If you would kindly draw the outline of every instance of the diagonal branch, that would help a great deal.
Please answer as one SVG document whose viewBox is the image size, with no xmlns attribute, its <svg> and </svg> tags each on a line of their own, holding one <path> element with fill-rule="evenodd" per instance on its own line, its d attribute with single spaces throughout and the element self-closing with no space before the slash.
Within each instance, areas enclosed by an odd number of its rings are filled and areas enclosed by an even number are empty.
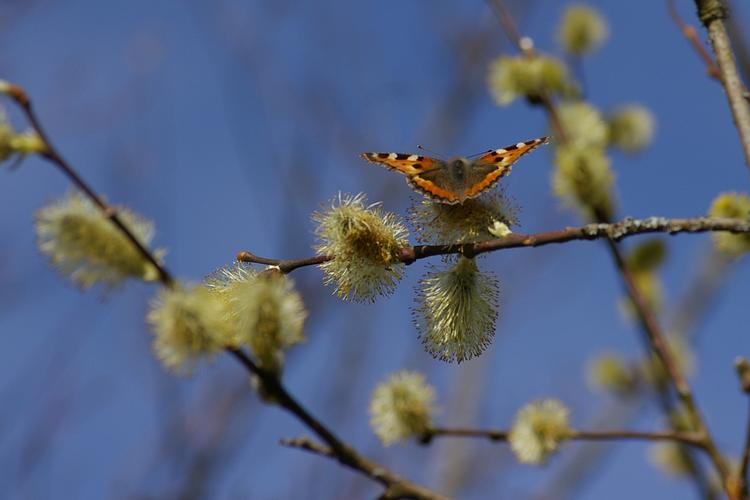
<svg viewBox="0 0 750 500">
<path fill-rule="evenodd" d="M 326 455 L 336 460 L 343 465 L 360 472 L 383 485 L 387 489 L 382 497 L 387 499 L 406 498 L 429 500 L 445 500 L 442 496 L 428 489 L 413 483 L 399 476 L 378 464 L 362 456 L 340 439 L 307 411 L 300 403 L 296 401 L 273 372 L 262 369 L 257 365 L 241 350 L 230 349 L 229 352 L 244 366 L 259 379 L 264 389 L 276 403 L 290 412 L 300 420 L 322 440 L 328 445 Z"/>
<path fill-rule="evenodd" d="M 643 219 L 628 218 L 614 223 L 597 223 L 551 231 L 532 234 L 515 233 L 504 237 L 476 243 L 410 246 L 402 248 L 400 260 L 407 265 L 421 259 L 440 255 L 457 254 L 473 257 L 484 253 L 513 248 L 535 247 L 581 240 L 581 241 L 603 239 L 610 241 L 618 241 L 631 236 L 652 233 L 666 233 L 671 234 L 721 231 L 735 233 L 750 233 L 750 220 L 708 217 L 670 219 L 662 217 L 651 217 Z M 240 251 L 237 256 L 238 261 L 261 264 L 277 267 L 285 274 L 301 267 L 318 265 L 336 258 L 331 255 L 320 255 L 298 259 L 275 259 L 261 257 L 246 251 Z"/>
<path fill-rule="evenodd" d="M 382 499 L 411 498 L 418 499 L 422 498 L 440 500 L 448 500 L 444 497 L 428 491 L 429 496 L 425 495 L 420 495 L 415 491 L 407 491 L 401 488 L 401 485 L 391 482 L 385 477 L 387 472 L 378 465 L 368 461 L 361 463 L 355 467 L 348 463 L 341 462 L 340 458 L 331 447 L 318 443 L 311 439 L 306 437 L 301 437 L 292 439 L 284 439 L 280 440 L 280 444 L 287 447 L 299 449 L 318 455 L 337 460 L 346 466 L 354 469 L 387 486 L 386 491 L 378 498 Z"/>
<path fill-rule="evenodd" d="M 729 496 L 734 497 L 729 484 L 729 472 L 726 464 L 713 439 L 694 399 L 691 389 L 684 376 L 678 369 L 655 314 L 637 287 L 633 275 L 625 264 L 625 259 L 613 239 L 607 239 L 607 245 L 622 279 L 625 290 L 635 307 L 638 320 L 640 324 L 647 350 L 653 350 L 665 368 L 671 385 L 696 425 L 702 440 L 702 447 L 709 456 L 722 481 L 722 485 Z M 507 12 L 501 0 L 494 0 L 497 7 L 502 11 L 501 22 L 510 38 L 514 41 L 522 53 L 529 54 L 529 48 L 513 25 L 512 18 Z M 554 102 L 549 95 L 545 95 L 541 102 L 549 117 L 552 126 L 561 142 L 566 143 L 568 138 L 558 114 Z M 745 136 L 736 115 L 735 116 L 743 143 L 746 147 L 746 156 L 750 167 L 750 112 L 740 95 L 739 103 L 747 114 L 747 143 L 745 143 Z M 734 74 L 737 85 L 733 86 L 731 78 L 727 78 L 726 69 L 722 65 L 729 66 L 717 55 L 722 75 L 722 80 L 729 94 L 730 85 L 734 90 L 739 90 L 739 78 L 734 67 Z M 598 213 L 594 217 L 599 224 L 611 222 L 606 214 Z M 719 4 L 719 0 L 695 0 L 699 4 L 704 3 Z M 664 401 L 668 404 L 668 394 L 664 393 Z M 728 53 L 731 60 L 731 48 Z M 730 103 L 735 102 L 730 96 Z M 702 20 L 707 21 L 702 15 Z"/>
<path fill-rule="evenodd" d="M 89 185 L 62 156 L 52 144 L 34 110 L 31 101 L 24 90 L 16 85 L 1 82 L 3 86 L 3 92 L 10 96 L 22 110 L 36 133 L 45 145 L 45 151 L 40 155 L 52 163 L 80 190 L 99 208 L 104 215 L 134 246 L 144 259 L 154 266 L 158 273 L 160 281 L 166 286 L 170 287 L 174 285 L 174 279 L 151 251 L 145 247 L 124 223 L 119 216 L 115 208 L 105 202 Z"/>
<path fill-rule="evenodd" d="M 748 470 L 750 467 L 750 414 L 748 417 L 746 435 L 738 473 L 738 489 L 743 498 L 747 498 L 749 493 L 748 489 Z M 742 390 L 746 395 L 750 396 L 750 362 L 746 359 L 739 356 L 735 362 L 735 366 Z"/>
<path fill-rule="evenodd" d="M 675 5 L 675 0 L 668 0 L 668 8 L 669 14 L 675 24 L 679 27 L 683 34 L 705 65 L 707 74 L 713 78 L 721 81 L 721 73 L 719 68 L 699 38 L 696 29 L 692 26 L 686 23 L 681 17 Z"/>
<path fill-rule="evenodd" d="M 387 489 L 381 498 L 390 499 L 405 498 L 427 500 L 444 500 L 444 497 L 395 474 L 382 466 L 364 457 L 338 437 L 321 422 L 309 413 L 286 389 L 276 374 L 261 368 L 241 350 L 227 347 L 225 351 L 236 359 L 248 372 L 257 377 L 269 398 L 294 416 L 330 446 L 331 454 L 342 464 L 359 471 L 383 485 Z M 45 146 L 45 152 L 40 155 L 60 169 L 73 184 L 81 190 L 128 239 L 147 260 L 155 266 L 159 273 L 159 281 L 165 286 L 170 287 L 175 286 L 175 281 L 170 272 L 163 266 L 149 249 L 143 246 L 117 215 L 116 210 L 107 204 L 103 200 L 59 153 L 52 145 L 32 107 L 30 99 L 22 88 L 1 81 L 2 87 L 1 91 L 11 96 L 23 111 Z"/>
</svg>

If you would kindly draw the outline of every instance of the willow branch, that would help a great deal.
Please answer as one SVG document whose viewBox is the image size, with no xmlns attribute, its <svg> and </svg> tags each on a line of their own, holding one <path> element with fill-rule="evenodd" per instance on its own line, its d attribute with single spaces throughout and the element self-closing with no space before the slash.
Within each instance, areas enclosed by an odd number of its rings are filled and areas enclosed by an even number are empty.
<svg viewBox="0 0 750 500">
<path fill-rule="evenodd" d="M 705 65 L 707 74 L 716 80 L 721 81 L 721 73 L 719 68 L 714 60 L 699 38 L 695 27 L 688 24 L 682 19 L 676 7 L 674 0 L 668 0 L 668 10 L 671 18 L 680 29 L 683 34 Z"/>
<path fill-rule="evenodd" d="M 280 444 L 287 447 L 299 449 L 315 454 L 332 459 L 337 460 L 344 465 L 354 469 L 372 479 L 380 482 L 386 486 L 386 491 L 378 498 L 383 499 L 411 498 L 416 499 L 424 499 L 447 500 L 446 497 L 436 494 L 428 490 L 419 491 L 415 490 L 404 490 L 401 485 L 387 477 L 389 473 L 377 464 L 367 461 L 359 464 L 355 467 L 348 463 L 341 462 L 340 456 L 336 454 L 330 446 L 326 446 L 306 437 L 299 438 L 287 439 L 280 440 Z"/>
<path fill-rule="evenodd" d="M 439 255 L 460 254 L 469 257 L 496 251 L 514 248 L 536 247 L 573 241 L 588 241 L 600 239 L 618 241 L 631 236 L 653 233 L 664 233 L 672 235 L 680 233 L 695 233 L 721 231 L 735 233 L 750 233 L 750 220 L 711 217 L 679 218 L 650 217 L 643 219 L 627 218 L 621 221 L 612 223 L 597 223 L 551 231 L 531 234 L 514 233 L 507 236 L 476 243 L 408 246 L 401 249 L 400 261 L 408 265 L 418 260 Z M 322 264 L 334 259 L 334 255 L 321 255 L 298 259 L 276 259 L 261 257 L 246 251 L 242 251 L 237 254 L 237 261 L 262 264 L 277 267 L 284 273 L 288 273 L 298 268 Z"/>
<path fill-rule="evenodd" d="M 655 315 L 638 290 L 637 286 L 620 253 L 612 251 L 617 268 L 621 274 L 627 292 L 636 307 L 639 322 L 648 339 L 650 344 L 662 363 L 678 397 L 694 421 L 698 424 L 702 440 L 702 446 L 711 459 L 722 478 L 725 485 L 729 476 L 729 472 L 725 462 L 710 434 L 696 402 L 691 389 L 683 373 L 678 367 Z M 615 242 L 610 242 L 613 247 Z"/>
<path fill-rule="evenodd" d="M 632 440 L 659 441 L 665 440 L 678 442 L 695 447 L 702 447 L 702 440 L 699 434 L 689 432 L 669 431 L 650 432 L 646 431 L 619 430 L 597 431 L 571 430 L 567 436 L 567 440 L 591 441 Z M 424 434 L 421 439 L 423 444 L 429 444 L 434 437 L 466 437 L 481 438 L 493 441 L 507 441 L 511 431 L 501 430 L 490 430 L 459 428 L 435 428 Z"/>
<path fill-rule="evenodd" d="M 30 99 L 22 88 L 11 84 L 6 93 L 16 102 L 27 118 L 33 129 L 42 141 L 45 147 L 40 156 L 53 164 L 84 194 L 99 208 L 104 215 L 134 246 L 144 259 L 154 266 L 158 273 L 160 281 L 166 286 L 170 287 L 174 285 L 173 277 L 148 248 L 144 246 L 118 215 L 117 210 L 96 193 L 93 189 L 62 156 L 51 142 L 34 110 Z"/>
<path fill-rule="evenodd" d="M 746 436 L 740 463 L 738 475 L 738 488 L 743 498 L 748 498 L 748 471 L 750 464 L 750 412 L 749 412 L 747 424 Z M 742 391 L 748 396 L 750 396 L 750 362 L 745 358 L 739 356 L 735 362 L 735 366 Z"/>
<path fill-rule="evenodd" d="M 389 499 L 404 498 L 431 500 L 443 500 L 442 496 L 403 478 L 362 456 L 338 437 L 321 422 L 311 415 L 285 388 L 275 373 L 264 370 L 257 365 L 241 350 L 226 347 L 226 352 L 234 357 L 250 373 L 256 376 L 271 399 L 298 419 L 320 438 L 330 446 L 331 454 L 342 464 L 359 471 L 386 487 L 384 497 Z M 16 85 L 9 85 L 5 93 L 12 97 L 22 110 L 33 128 L 46 147 L 40 155 L 61 170 L 67 178 L 89 198 L 115 226 L 158 271 L 160 281 L 164 286 L 172 287 L 176 284 L 170 272 L 158 260 L 135 236 L 122 221 L 113 207 L 109 206 L 62 156 L 52 144 L 33 109 L 31 102 L 24 90 Z"/>
<path fill-rule="evenodd" d="M 738 480 L 739 484 L 739 490 L 743 498 L 748 498 L 748 471 L 750 463 L 750 416 L 749 414 L 747 423 L 746 436 L 741 458 Z"/>
<path fill-rule="evenodd" d="M 738 72 L 728 33 L 724 21 L 727 16 L 726 9 L 720 0 L 695 0 L 698 11 L 699 18 L 708 31 L 709 37 L 719 68 L 721 81 L 725 89 L 735 125 L 738 131 L 744 154 L 747 167 L 750 168 L 750 106 L 744 97 L 745 89 Z"/>
<path fill-rule="evenodd" d="M 654 312 L 637 287 L 633 275 L 625 264 L 625 259 L 613 239 L 607 239 L 607 245 L 622 279 L 624 287 L 635 308 L 637 317 L 640 324 L 647 350 L 652 349 L 665 368 L 668 378 L 678 397 L 698 427 L 702 440 L 702 445 L 722 479 L 722 484 L 729 497 L 734 496 L 728 484 L 729 472 L 724 460 L 711 436 L 685 377 L 679 369 L 667 344 L 666 339 Z M 541 102 L 548 114 L 552 126 L 562 143 L 567 142 L 568 138 L 559 116 L 554 102 L 549 95 L 545 95 Z M 512 18 L 505 8 L 501 0 L 494 0 L 496 7 L 502 11 L 501 21 L 510 37 L 514 40 L 523 53 L 529 54 L 523 39 L 515 28 Z M 750 110 L 744 107 L 747 113 L 748 139 L 746 154 L 750 166 Z M 724 73 L 722 59 L 717 55 L 725 87 L 729 89 L 731 80 Z M 595 218 L 598 223 L 609 223 L 608 215 L 601 213 L 596 213 Z M 695 0 L 699 3 L 718 3 L 718 0 Z M 734 76 L 739 84 L 735 66 Z M 740 136 L 744 137 L 742 128 Z M 731 60 L 731 49 L 728 53 Z M 730 103 L 734 101 L 730 97 Z M 743 101 L 740 105 L 745 106 Z"/>
</svg>

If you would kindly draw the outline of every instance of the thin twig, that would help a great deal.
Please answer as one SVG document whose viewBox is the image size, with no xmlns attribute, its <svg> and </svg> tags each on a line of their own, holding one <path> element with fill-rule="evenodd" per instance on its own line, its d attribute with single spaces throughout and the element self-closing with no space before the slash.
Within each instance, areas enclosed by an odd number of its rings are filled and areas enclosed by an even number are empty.
<svg viewBox="0 0 750 500">
<path fill-rule="evenodd" d="M 570 440 L 593 441 L 624 440 L 628 439 L 654 441 L 667 440 L 674 441 L 693 446 L 702 447 L 702 440 L 699 434 L 689 432 L 669 431 L 661 431 L 655 432 L 626 430 L 594 431 L 571 430 L 566 437 Z M 429 444 L 433 438 L 446 436 L 459 437 L 474 437 L 487 439 L 491 441 L 507 441 L 511 431 L 501 430 L 490 430 L 459 428 L 435 428 L 424 434 L 421 439 L 422 444 Z"/>
<path fill-rule="evenodd" d="M 721 81 L 721 73 L 713 58 L 710 54 L 697 35 L 697 30 L 692 26 L 686 23 L 681 17 L 676 7 L 674 0 L 668 0 L 668 10 L 671 18 L 680 29 L 695 51 L 704 63 L 706 67 L 707 74 L 716 80 Z"/>
<path fill-rule="evenodd" d="M 727 16 L 726 9 L 720 0 L 695 0 L 700 20 L 708 30 L 710 40 L 719 67 L 722 83 L 725 89 L 735 124 L 739 134 L 744 153 L 747 166 L 750 170 L 750 106 L 745 98 L 745 89 L 739 75 L 731 45 L 724 21 Z"/>
<path fill-rule="evenodd" d="M 23 89 L 15 85 L 10 85 L 7 94 L 14 99 L 26 116 L 35 132 L 45 145 L 45 150 L 41 156 L 56 165 L 66 177 L 94 203 L 110 221 L 134 246 L 144 259 L 154 266 L 158 273 L 160 281 L 166 286 L 170 287 L 174 285 L 174 280 L 172 276 L 156 257 L 134 234 L 124 223 L 119 216 L 116 209 L 104 201 L 61 155 L 51 142 L 33 109 L 31 101 Z"/>
<path fill-rule="evenodd" d="M 701 260 L 701 267 L 696 273 L 682 298 L 677 305 L 669 323 L 668 331 L 679 337 L 692 341 L 693 331 L 702 321 L 712 305 L 715 304 L 720 289 L 730 272 L 732 264 L 737 261 L 712 248 L 705 257 Z M 539 500 L 553 498 L 559 499 L 574 498 L 576 488 L 580 488 L 580 479 L 593 474 L 595 469 L 602 466 L 605 454 L 611 451 L 615 443 L 609 443 L 605 446 L 581 447 L 565 457 L 566 461 L 562 467 L 534 498 Z M 597 428 L 602 424 L 624 426 L 633 421 L 644 405 L 647 397 L 653 393 L 662 406 L 666 400 L 657 391 L 661 388 L 639 383 L 635 392 L 613 404 L 604 406 L 595 419 L 593 427 Z M 680 447 L 687 469 L 695 481 L 699 498 L 710 500 L 724 496 L 716 489 L 720 486 L 706 477 L 696 456 L 687 449 Z"/>
<path fill-rule="evenodd" d="M 340 439 L 307 411 L 300 403 L 296 401 L 273 372 L 262 369 L 257 365 L 241 350 L 229 349 L 230 353 L 253 374 L 258 377 L 264 388 L 276 403 L 286 409 L 300 420 L 322 440 L 329 446 L 328 456 L 334 458 L 343 465 L 360 472 L 383 485 L 387 489 L 382 498 L 444 499 L 440 495 L 405 479 L 360 455 L 352 448 Z"/>
<path fill-rule="evenodd" d="M 715 444 L 703 419 L 685 377 L 678 369 L 655 314 L 637 287 L 633 276 L 625 264 L 625 259 L 613 239 L 607 239 L 608 247 L 622 278 L 625 289 L 635 308 L 648 348 L 652 349 L 665 367 L 668 377 L 678 396 L 697 425 L 702 439 L 702 447 L 706 451 L 722 479 L 722 484 L 728 495 L 732 496 L 728 483 L 729 472 L 723 458 Z M 501 12 L 501 22 L 511 38 L 515 40 L 520 50 L 525 52 L 521 37 L 510 15 L 503 5 L 501 0 L 495 0 L 497 7 Z M 551 124 L 562 143 L 567 141 L 566 131 L 558 117 L 554 101 L 549 96 L 541 101 L 550 118 Z M 596 213 L 595 218 L 598 223 L 610 223 L 609 216 L 602 213 Z M 744 108 L 748 113 L 748 130 L 750 131 L 750 111 Z M 718 0 L 695 0 L 699 2 L 718 2 Z M 723 74 L 725 86 L 729 81 L 724 73 Z M 750 146 L 750 132 L 748 136 L 748 149 Z M 722 66 L 722 58 L 719 56 L 719 65 Z M 750 149 L 747 155 L 750 164 Z M 729 55 L 731 59 L 731 49 Z"/>
<path fill-rule="evenodd" d="M 750 410 L 748 413 L 746 435 L 742 453 L 738 478 L 739 482 L 739 490 L 743 498 L 748 498 L 748 471 L 750 463 Z"/>
<path fill-rule="evenodd" d="M 745 442 L 743 448 L 738 475 L 738 489 L 743 498 L 748 498 L 748 471 L 750 464 L 750 412 L 749 410 Z M 746 395 L 750 396 L 750 362 L 745 358 L 739 356 L 735 362 L 735 366 L 740 382 L 741 389 Z"/>
<path fill-rule="evenodd" d="M 501 238 L 493 239 L 477 243 L 409 246 L 402 248 L 400 259 L 404 264 L 410 264 L 420 259 L 441 255 L 456 254 L 472 257 L 485 253 L 512 248 L 537 247 L 552 244 L 558 244 L 578 240 L 582 241 L 604 239 L 611 241 L 618 241 L 631 236 L 652 233 L 666 233 L 671 234 L 722 231 L 736 233 L 750 233 L 750 222 L 738 219 L 706 217 L 671 219 L 660 217 L 650 217 L 643 219 L 635 219 L 627 218 L 621 221 L 612 223 L 598 223 L 533 234 L 515 233 Z M 336 258 L 332 255 L 321 255 L 298 259 L 276 259 L 261 257 L 246 251 L 242 251 L 237 254 L 237 261 L 262 264 L 277 267 L 284 273 L 288 273 L 298 268 L 322 264 Z"/>
<path fill-rule="evenodd" d="M 497 17 L 503 31 L 508 37 L 511 42 L 518 47 L 521 52 L 528 56 L 534 56 L 535 52 L 532 44 L 524 43 L 522 35 L 518 29 L 514 19 L 504 4 L 503 0 L 487 0 L 490 6 Z"/>
<path fill-rule="evenodd" d="M 634 304 L 643 330 L 647 335 L 650 344 L 662 363 L 678 397 L 689 413 L 692 421 L 696 422 L 702 437 L 702 444 L 725 483 L 729 473 L 724 460 L 710 435 L 707 427 L 687 381 L 675 360 L 655 315 L 638 289 L 632 275 L 629 271 L 623 258 L 619 252 L 613 251 L 613 257 L 616 265 L 621 274 L 627 293 Z M 610 242 L 611 246 L 615 246 L 615 242 Z"/>
<path fill-rule="evenodd" d="M 364 474 L 382 483 L 387 487 L 386 491 L 378 498 L 383 499 L 393 499 L 402 498 L 446 500 L 447 498 L 427 490 L 420 492 L 416 490 L 405 490 L 401 488 L 399 484 L 395 483 L 386 476 L 386 471 L 376 464 L 369 463 L 364 467 L 360 463 L 357 467 L 349 463 L 342 462 L 340 456 L 335 453 L 333 449 L 329 446 L 324 445 L 306 437 L 287 439 L 280 440 L 280 444 L 287 447 L 299 449 L 315 454 L 336 460 L 340 462 L 344 465 Z"/>
<path fill-rule="evenodd" d="M 386 487 L 382 498 L 390 499 L 405 498 L 433 500 L 444 500 L 442 496 L 403 478 L 362 456 L 338 437 L 322 423 L 310 414 L 285 388 L 275 373 L 264 370 L 254 363 L 243 351 L 232 348 L 224 349 L 244 366 L 248 372 L 256 376 L 271 399 L 298 419 L 330 446 L 332 455 L 341 463 L 364 474 Z M 117 215 L 115 209 L 108 205 L 103 200 L 59 153 L 52 145 L 33 109 L 29 98 L 23 89 L 15 85 L 10 85 L 6 91 L 24 112 L 36 132 L 45 145 L 45 151 L 40 155 L 51 162 L 63 172 L 75 186 L 79 188 L 131 242 L 145 258 L 155 266 L 159 273 L 159 280 L 164 286 L 171 287 L 176 285 L 172 275 L 145 246 L 143 246 Z"/>
</svg>

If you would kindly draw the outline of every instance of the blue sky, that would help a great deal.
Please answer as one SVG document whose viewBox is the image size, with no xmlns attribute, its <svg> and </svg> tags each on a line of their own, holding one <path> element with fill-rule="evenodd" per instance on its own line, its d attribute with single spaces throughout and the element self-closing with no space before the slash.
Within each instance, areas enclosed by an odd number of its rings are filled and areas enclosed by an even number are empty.
<svg viewBox="0 0 750 500">
<path fill-rule="evenodd" d="M 544 113 L 521 102 L 500 109 L 492 102 L 485 83 L 488 61 L 511 49 L 485 2 L 255 2 L 36 0 L 0 8 L 0 76 L 25 86 L 58 148 L 98 190 L 156 222 L 156 245 L 168 248 L 167 266 L 181 279 L 198 281 L 242 250 L 283 259 L 311 255 L 314 238 L 310 214 L 338 192 L 362 193 L 403 215 L 413 194 L 399 176 L 357 158 L 361 151 L 411 151 L 420 143 L 448 155 L 473 153 L 546 134 Z M 52 271 L 34 246 L 33 211 L 66 192 L 67 182 L 47 164 L 31 158 L 14 172 L 0 172 L 0 227 L 0 331 L 7 343 L 0 352 L 1 487 L 9 496 L 31 498 L 172 497 L 199 470 L 204 498 L 373 498 L 379 487 L 328 461 L 276 445 L 279 438 L 308 434 L 291 416 L 261 404 L 248 388 L 245 374 L 229 359 L 221 356 L 189 378 L 172 377 L 154 360 L 142 315 L 155 288 L 133 283 L 110 295 L 78 291 Z M 494 253 L 480 262 L 500 279 L 502 299 L 495 342 L 480 358 L 459 365 L 442 363 L 423 352 L 410 318 L 415 285 L 429 263 L 414 263 L 394 294 L 371 305 L 344 304 L 323 288 L 317 268 L 298 270 L 293 276 L 309 307 L 308 342 L 291 354 L 285 378 L 290 388 L 313 411 L 361 451 L 417 481 L 439 489 L 455 472 L 466 479 L 459 498 L 532 498 L 565 462 L 566 451 L 540 469 L 516 465 L 505 445 L 448 442 L 382 448 L 368 428 L 366 408 L 372 388 L 393 369 L 421 369 L 438 389 L 441 424 L 507 427 L 520 405 L 540 397 L 559 397 L 572 408 L 574 425 L 584 427 L 611 400 L 586 388 L 584 363 L 605 349 L 636 357 L 641 352 L 636 329 L 619 312 L 620 283 L 604 246 L 594 241 Z M 660 2 L 592 2 L 609 20 L 611 37 L 583 66 L 590 101 L 605 111 L 631 101 L 649 106 L 659 122 L 653 146 L 635 157 L 613 154 L 621 215 L 697 216 L 704 213 L 719 191 L 748 191 L 748 174 L 722 88 L 710 79 Z M 698 331 L 698 370 L 690 381 L 721 447 L 738 456 L 748 410 L 731 367 L 735 356 L 748 353 L 747 326 L 741 322 L 750 292 L 748 263 L 737 263 Z M 619 444 L 576 494 L 576 498 L 691 497 L 693 487 L 663 476 L 649 464 L 644 443 Z M 541 150 L 524 159 L 502 185 L 522 208 L 520 230 L 532 233 L 581 222 L 550 194 L 551 150 Z M 668 306 L 676 303 L 697 272 L 711 241 L 704 234 L 669 237 L 669 257 L 663 272 Z M 567 2 L 537 1 L 516 9 L 520 27 L 543 50 L 556 53 L 555 26 Z M 657 408 L 649 404 L 629 427 L 654 430 L 663 424 Z M 692 2 L 678 2 L 683 18 L 697 26 Z M 197 468 L 201 452 L 213 457 L 211 467 Z M 750 10 L 737 8 L 740 24 L 750 23 Z"/>
</svg>

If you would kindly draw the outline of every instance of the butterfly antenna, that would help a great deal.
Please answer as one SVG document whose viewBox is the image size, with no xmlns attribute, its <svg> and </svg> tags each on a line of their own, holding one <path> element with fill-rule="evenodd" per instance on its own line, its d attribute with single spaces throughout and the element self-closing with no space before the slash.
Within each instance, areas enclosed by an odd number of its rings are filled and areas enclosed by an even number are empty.
<svg viewBox="0 0 750 500">
<path fill-rule="evenodd" d="M 426 148 L 421 145 L 417 145 L 417 148 L 422 151 L 424 151 L 439 159 L 442 159 L 442 156 L 444 156 L 437 153 L 436 152 Z"/>
<path fill-rule="evenodd" d="M 474 158 L 483 155 L 493 150 L 489 149 L 467 156 L 467 158 Z"/>
</svg>

